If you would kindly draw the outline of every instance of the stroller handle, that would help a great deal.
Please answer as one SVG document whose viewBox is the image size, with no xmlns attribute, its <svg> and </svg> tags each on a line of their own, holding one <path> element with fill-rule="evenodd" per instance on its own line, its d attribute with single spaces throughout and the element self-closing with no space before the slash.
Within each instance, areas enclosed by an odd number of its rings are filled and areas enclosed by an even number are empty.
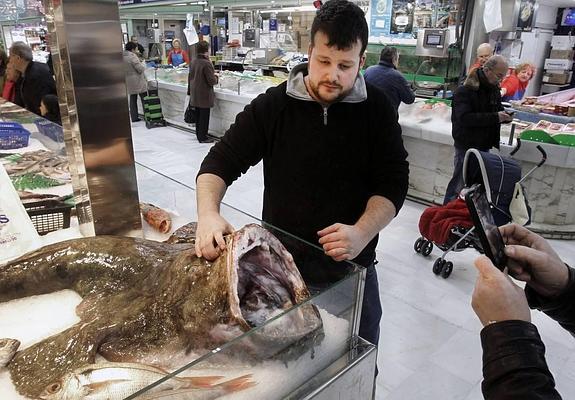
<svg viewBox="0 0 575 400">
<path fill-rule="evenodd" d="M 513 156 L 521 147 L 521 140 L 518 136 L 516 139 L 516 141 L 517 143 L 514 149 L 510 152 L 510 156 Z"/>
<path fill-rule="evenodd" d="M 537 145 L 536 148 L 541 152 L 542 156 L 542 157 L 541 161 L 537 164 L 537 168 L 541 166 L 546 162 L 547 158 L 547 154 L 544 149 L 543 149 L 541 145 Z"/>
</svg>

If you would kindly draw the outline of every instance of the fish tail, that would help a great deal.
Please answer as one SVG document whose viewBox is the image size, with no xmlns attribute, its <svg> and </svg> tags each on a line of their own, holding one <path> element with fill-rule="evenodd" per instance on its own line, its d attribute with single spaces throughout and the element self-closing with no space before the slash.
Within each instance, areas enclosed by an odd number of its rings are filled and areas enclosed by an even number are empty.
<svg viewBox="0 0 575 400">
<path fill-rule="evenodd" d="M 186 382 L 186 388 L 210 388 L 217 382 L 224 378 L 223 376 L 203 376 L 199 377 L 185 377 L 179 378 Z"/>
<path fill-rule="evenodd" d="M 256 382 L 252 381 L 251 379 L 253 375 L 251 374 L 247 374 L 219 384 L 216 386 L 223 388 L 227 393 L 240 391 L 247 389 L 256 385 Z"/>
</svg>

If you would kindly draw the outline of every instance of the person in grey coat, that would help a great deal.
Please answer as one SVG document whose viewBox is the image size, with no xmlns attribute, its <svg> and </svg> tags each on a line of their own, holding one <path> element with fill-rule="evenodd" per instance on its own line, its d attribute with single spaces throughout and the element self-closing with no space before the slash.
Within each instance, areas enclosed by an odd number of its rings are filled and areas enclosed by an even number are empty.
<svg viewBox="0 0 575 400">
<path fill-rule="evenodd" d="M 210 143 L 214 141 L 207 136 L 208 132 L 210 112 L 210 108 L 214 106 L 214 92 L 213 87 L 218 81 L 218 76 L 215 72 L 212 62 L 209 59 L 209 44 L 205 41 L 201 41 L 196 44 L 197 56 L 191 63 L 189 77 L 188 93 L 190 96 L 190 106 L 195 108 L 196 134 L 197 138 L 200 143 Z"/>
<path fill-rule="evenodd" d="M 137 54 L 137 43 L 129 42 L 125 45 L 125 49 L 123 56 L 126 78 L 127 90 L 130 97 L 130 113 L 131 121 L 134 122 L 140 121 L 137 105 L 137 97 L 140 96 L 143 105 L 143 99 L 147 92 L 148 86 L 144 73 L 145 69 L 145 65 L 139 58 Z"/>
<path fill-rule="evenodd" d="M 408 104 L 414 103 L 415 95 L 409 84 L 400 72 L 396 70 L 399 60 L 399 55 L 397 49 L 392 46 L 385 46 L 380 53 L 380 61 L 378 65 L 369 66 L 364 75 L 365 81 L 381 89 L 387 96 L 397 111 L 401 102 Z"/>
</svg>

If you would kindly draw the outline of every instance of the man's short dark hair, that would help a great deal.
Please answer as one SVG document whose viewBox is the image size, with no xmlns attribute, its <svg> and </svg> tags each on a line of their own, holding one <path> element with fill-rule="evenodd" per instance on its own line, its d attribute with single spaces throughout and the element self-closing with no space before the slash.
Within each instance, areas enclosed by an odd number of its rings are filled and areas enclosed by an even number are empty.
<svg viewBox="0 0 575 400">
<path fill-rule="evenodd" d="M 128 42 L 127 44 L 126 42 L 125 49 L 127 51 L 132 51 L 138 47 L 136 43 L 132 42 Z"/>
<path fill-rule="evenodd" d="M 206 41 L 201 41 L 197 43 L 196 48 L 198 54 L 203 54 L 209 51 L 209 43 Z"/>
<path fill-rule="evenodd" d="M 346 0 L 331 0 L 322 5 L 317 13 L 313 21 L 311 29 L 311 39 L 312 47 L 314 44 L 315 34 L 319 31 L 323 32 L 328 38 L 328 46 L 336 46 L 338 50 L 349 50 L 359 39 L 362 45 L 360 55 L 363 55 L 367 45 L 368 39 L 368 28 L 364 13 L 357 5 Z"/>
<path fill-rule="evenodd" d="M 387 45 L 381 50 L 380 57 L 380 61 L 386 62 L 389 63 L 393 63 L 396 59 L 398 56 L 398 52 L 396 47 L 392 46 L 387 46 Z"/>
</svg>

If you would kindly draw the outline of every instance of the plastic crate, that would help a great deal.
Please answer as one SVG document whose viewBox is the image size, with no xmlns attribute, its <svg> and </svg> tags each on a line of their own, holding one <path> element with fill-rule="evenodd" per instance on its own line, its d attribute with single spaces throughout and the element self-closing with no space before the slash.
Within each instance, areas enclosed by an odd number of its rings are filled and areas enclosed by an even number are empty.
<svg viewBox="0 0 575 400">
<path fill-rule="evenodd" d="M 48 137 L 54 141 L 60 143 L 64 141 L 63 130 L 61 126 L 52 122 L 48 120 L 43 119 L 39 119 L 34 121 L 34 122 L 40 133 Z"/>
<path fill-rule="evenodd" d="M 21 125 L 17 123 L 7 122 L 0 122 L 0 149 L 5 150 L 22 148 L 27 147 L 29 142 L 30 132 L 25 129 Z"/>
<path fill-rule="evenodd" d="M 69 205 L 58 200 L 49 199 L 40 201 L 27 203 L 23 204 L 33 224 L 40 235 L 44 235 L 50 232 L 70 227 L 70 217 L 72 205 Z"/>
</svg>

